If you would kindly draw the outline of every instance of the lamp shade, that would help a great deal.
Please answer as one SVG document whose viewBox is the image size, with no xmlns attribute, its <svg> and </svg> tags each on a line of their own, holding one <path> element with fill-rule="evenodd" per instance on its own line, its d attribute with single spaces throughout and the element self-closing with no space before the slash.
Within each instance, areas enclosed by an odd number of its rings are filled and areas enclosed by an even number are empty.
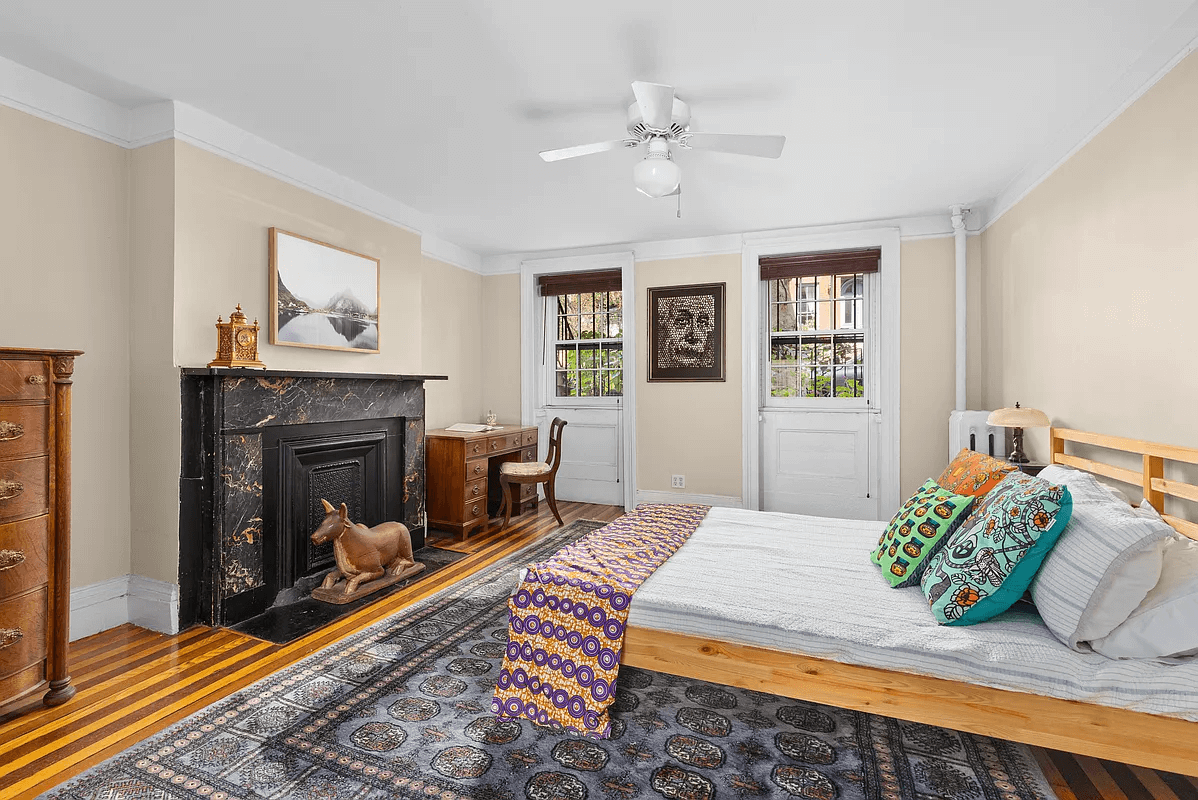
<svg viewBox="0 0 1198 800">
<path fill-rule="evenodd" d="M 681 172 L 679 166 L 666 156 L 662 157 L 651 154 L 634 166 L 634 182 L 637 189 L 645 195 L 655 198 L 664 196 L 673 192 L 679 185 Z"/>
<path fill-rule="evenodd" d="M 1037 409 L 1020 407 L 1017 402 L 1014 407 L 1002 408 L 991 412 L 987 420 L 988 424 L 1003 427 L 1023 428 L 1042 427 L 1050 427 L 1050 420 L 1044 412 Z"/>
</svg>

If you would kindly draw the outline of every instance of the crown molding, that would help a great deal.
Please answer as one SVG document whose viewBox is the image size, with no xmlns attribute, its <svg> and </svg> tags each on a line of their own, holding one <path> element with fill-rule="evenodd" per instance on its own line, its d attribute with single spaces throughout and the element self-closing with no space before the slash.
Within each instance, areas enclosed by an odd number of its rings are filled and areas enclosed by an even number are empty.
<svg viewBox="0 0 1198 800">
<path fill-rule="evenodd" d="M 740 254 L 744 245 L 766 243 L 771 240 L 825 234 L 837 234 L 877 228 L 897 228 L 902 240 L 952 237 L 953 233 L 950 216 L 947 212 L 943 214 L 881 220 L 870 220 L 827 225 L 778 229 L 705 237 L 600 245 L 588 247 L 493 255 L 482 258 L 482 275 L 499 275 L 520 273 L 520 263 L 531 260 L 609 254 L 615 250 L 631 250 L 637 262 L 729 254 Z M 969 235 L 978 235 L 979 231 L 971 230 Z"/>
<path fill-rule="evenodd" d="M 475 252 L 439 237 L 427 216 L 410 206 L 289 151 L 199 109 L 178 101 L 167 100 L 129 109 L 96 96 L 0 56 L 0 104 L 127 149 L 134 149 L 169 139 L 183 141 L 347 207 L 421 236 L 423 253 L 472 272 L 481 273 L 482 258 Z"/>
<path fill-rule="evenodd" d="M 0 104 L 7 106 L 118 146 L 129 147 L 130 113 L 128 109 L 7 59 L 0 57 Z"/>
<path fill-rule="evenodd" d="M 479 254 L 436 236 L 428 234 L 421 234 L 421 249 L 424 256 L 446 263 L 477 274 L 483 274 L 483 259 Z"/>
<path fill-rule="evenodd" d="M 980 217 L 983 232 L 1031 192 L 1110 124 L 1198 47 L 1198 1 L 1189 7 L 1099 98 L 1078 120 L 1055 135 L 1036 157 L 1008 183 Z"/>
</svg>

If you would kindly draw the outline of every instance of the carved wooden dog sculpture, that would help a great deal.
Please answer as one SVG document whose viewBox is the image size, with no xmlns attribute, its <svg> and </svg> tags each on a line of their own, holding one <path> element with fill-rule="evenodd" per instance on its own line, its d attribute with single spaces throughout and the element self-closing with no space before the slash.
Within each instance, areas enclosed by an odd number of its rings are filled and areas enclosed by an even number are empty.
<svg viewBox="0 0 1198 800">
<path fill-rule="evenodd" d="M 371 528 L 349 521 L 346 504 L 336 508 L 322 499 L 327 516 L 311 537 L 313 544 L 322 544 L 332 540 L 337 567 L 325 576 L 322 586 L 312 592 L 317 599 L 342 603 L 385 587 L 423 570 L 425 565 L 414 561 L 409 531 L 402 523 L 386 522 Z M 338 592 L 333 588 L 343 577 L 347 580 L 344 591 Z M 374 581 L 372 586 L 360 591 L 361 584 Z"/>
</svg>

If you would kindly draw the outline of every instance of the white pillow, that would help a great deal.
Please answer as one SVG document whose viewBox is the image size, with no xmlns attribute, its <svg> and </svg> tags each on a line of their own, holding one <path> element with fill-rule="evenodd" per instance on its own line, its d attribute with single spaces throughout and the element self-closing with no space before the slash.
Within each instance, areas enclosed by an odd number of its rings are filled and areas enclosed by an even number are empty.
<svg viewBox="0 0 1198 800">
<path fill-rule="evenodd" d="M 1090 643 L 1094 650 L 1111 658 L 1143 658 L 1176 657 L 1198 654 L 1198 543 L 1175 534 L 1167 547 L 1160 580 L 1134 612 L 1108 635 Z"/>
<path fill-rule="evenodd" d="M 1073 500 L 1072 518 L 1030 585 L 1032 599 L 1046 625 L 1057 638 L 1075 650 L 1083 650 L 1082 643 L 1107 636 L 1130 616 L 1160 579 L 1164 549 L 1175 534 L 1165 522 L 1137 516 L 1126 502 L 1117 499 L 1112 492 L 1088 473 L 1055 465 L 1045 468 L 1038 476 L 1050 483 L 1067 485 Z"/>
</svg>

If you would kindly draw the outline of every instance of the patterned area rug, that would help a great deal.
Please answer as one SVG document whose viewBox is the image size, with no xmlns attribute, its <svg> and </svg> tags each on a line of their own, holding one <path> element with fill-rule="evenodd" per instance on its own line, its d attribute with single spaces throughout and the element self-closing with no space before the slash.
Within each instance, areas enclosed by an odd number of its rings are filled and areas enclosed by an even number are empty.
<svg viewBox="0 0 1198 800">
<path fill-rule="evenodd" d="M 463 580 L 436 595 L 214 705 L 45 795 L 57 798 L 304 798 L 314 800 L 396 798 L 499 800 L 603 800 L 785 797 L 1015 800 L 1055 798 L 1028 750 L 1020 745 L 636 669 L 621 670 L 610 739 L 598 741 L 553 732 L 524 721 L 499 721 L 487 711 L 506 640 L 506 601 L 522 564 L 539 559 L 602 524 L 584 520 Z"/>
</svg>

